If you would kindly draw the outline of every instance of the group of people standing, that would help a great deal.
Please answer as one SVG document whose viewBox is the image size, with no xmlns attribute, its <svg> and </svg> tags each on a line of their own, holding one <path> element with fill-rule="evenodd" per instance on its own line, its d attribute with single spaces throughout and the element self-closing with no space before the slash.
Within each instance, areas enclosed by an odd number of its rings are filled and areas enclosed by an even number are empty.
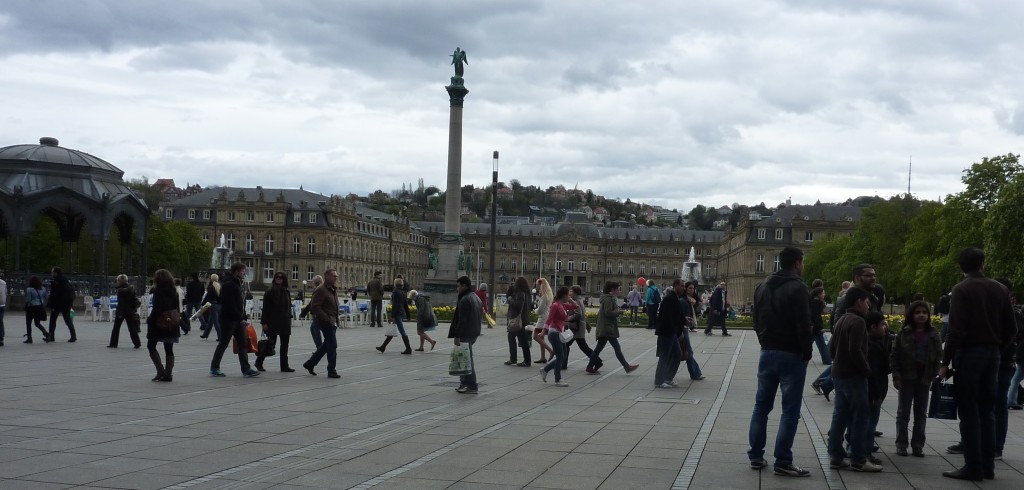
<svg viewBox="0 0 1024 490">
<path fill-rule="evenodd" d="M 786 247 L 780 255 L 780 269 L 755 289 L 753 318 L 761 348 L 758 370 L 758 388 L 749 431 L 749 459 L 751 467 L 758 470 L 768 465 L 764 457 L 768 414 L 772 409 L 777 390 L 782 392 L 782 415 L 775 444 L 775 474 L 787 476 L 810 476 L 810 472 L 793 464 L 792 445 L 799 419 L 806 368 L 816 342 L 826 370 L 810 385 L 827 399 L 834 390 L 836 399 L 827 443 L 831 468 L 870 472 L 882 471 L 882 461 L 871 453 L 880 450 L 875 441 L 881 405 L 887 394 L 890 376 L 899 395 L 896 422 L 896 455 L 924 457 L 925 433 L 930 388 L 935 384 L 954 377 L 954 397 L 960 422 L 961 442 L 949 448 L 950 453 L 964 453 L 964 467 L 942 473 L 945 477 L 977 481 L 995 478 L 993 460 L 1000 457 L 1006 434 L 1006 407 L 1016 400 L 1002 399 L 1017 390 L 1009 387 L 1020 342 L 1019 315 L 1013 308 L 1012 284 L 984 277 L 984 253 L 978 248 L 964 249 L 957 259 L 964 278 L 949 294 L 948 337 L 943 345 L 941 333 L 931 325 L 930 305 L 918 297 L 906 307 L 902 328 L 892 336 L 881 310 L 885 292 L 876 283 L 876 270 L 867 263 L 854 267 L 852 283 L 841 292 L 832 315 L 832 335 L 826 350 L 821 319 L 824 306 L 823 286 L 816 281 L 811 292 L 800 278 L 803 272 L 803 253 L 795 247 Z"/>
</svg>

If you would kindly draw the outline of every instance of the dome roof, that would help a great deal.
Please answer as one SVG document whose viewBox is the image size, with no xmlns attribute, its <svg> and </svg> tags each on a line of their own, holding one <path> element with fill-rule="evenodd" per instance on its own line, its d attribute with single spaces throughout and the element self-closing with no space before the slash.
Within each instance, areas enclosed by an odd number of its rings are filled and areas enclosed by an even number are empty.
<svg viewBox="0 0 1024 490">
<path fill-rule="evenodd" d="M 117 173 L 119 178 L 123 173 L 120 169 L 99 158 L 84 152 L 60 147 L 58 139 L 50 137 L 41 137 L 38 145 L 32 144 L 16 145 L 0 148 L 0 161 L 7 160 L 48 163 L 95 169 Z"/>
</svg>

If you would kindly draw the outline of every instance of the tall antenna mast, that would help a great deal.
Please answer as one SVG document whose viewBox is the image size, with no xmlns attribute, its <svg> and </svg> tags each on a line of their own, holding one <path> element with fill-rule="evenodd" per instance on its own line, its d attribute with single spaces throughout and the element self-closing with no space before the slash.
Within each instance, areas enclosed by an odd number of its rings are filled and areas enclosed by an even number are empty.
<svg viewBox="0 0 1024 490">
<path fill-rule="evenodd" d="M 911 155 L 909 160 L 908 171 L 908 179 L 907 196 L 909 197 L 911 193 L 911 189 L 912 167 L 912 155 Z"/>
</svg>

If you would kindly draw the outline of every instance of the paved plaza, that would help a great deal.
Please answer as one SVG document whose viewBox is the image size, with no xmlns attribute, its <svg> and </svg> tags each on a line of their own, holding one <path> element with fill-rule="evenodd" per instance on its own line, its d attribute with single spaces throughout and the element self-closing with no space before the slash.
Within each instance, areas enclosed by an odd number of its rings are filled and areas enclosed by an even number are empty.
<svg viewBox="0 0 1024 490">
<path fill-rule="evenodd" d="M 214 342 L 201 340 L 195 330 L 177 345 L 174 383 L 151 383 L 154 370 L 144 348 L 135 350 L 122 332 L 120 349 L 105 349 L 111 323 L 78 321 L 78 343 L 67 343 L 67 328 L 58 326 L 56 344 L 22 344 L 23 315 L 9 312 L 6 316 L 6 346 L 0 349 L 0 489 L 101 488 L 135 489 L 392 488 L 602 488 L 1014 488 L 1024 487 L 1024 415 L 1012 411 L 1004 461 L 996 461 L 996 480 L 975 484 L 942 478 L 940 472 L 962 465 L 962 456 L 945 455 L 945 448 L 959 439 L 955 423 L 929 420 L 925 459 L 894 456 L 895 396 L 891 389 L 880 420 L 883 473 L 870 475 L 829 469 L 823 441 L 833 406 L 807 388 L 803 415 L 794 449 L 796 464 L 811 468 L 811 478 L 794 479 L 748 469 L 747 430 L 756 386 L 757 338 L 751 331 L 735 331 L 732 337 L 693 335 L 694 348 L 707 379 L 690 382 L 681 368 L 680 389 L 654 390 L 655 338 L 647 329 L 623 329 L 623 352 L 641 368 L 628 376 L 616 364 L 610 348 L 602 353 L 607 365 L 600 376 L 585 375 L 579 350 L 573 348 L 566 389 L 541 382 L 537 369 L 502 365 L 509 356 L 505 332 L 488 329 L 474 348 L 481 387 L 479 395 L 456 394 L 457 378 L 448 376 L 447 325 L 439 326 L 435 351 L 404 356 L 394 341 L 383 356 L 373 349 L 383 338 L 382 330 L 360 326 L 339 332 L 339 380 L 328 379 L 323 362 L 314 378 L 300 369 L 313 347 L 308 331 L 296 321 L 290 350 L 293 373 L 280 373 L 276 356 L 265 361 L 267 372 L 254 379 L 243 378 L 230 351 L 222 364 L 226 379 L 207 375 Z M 778 407 L 770 417 L 768 462 L 778 421 Z M 816 357 L 808 371 L 809 379 L 821 370 Z"/>
</svg>

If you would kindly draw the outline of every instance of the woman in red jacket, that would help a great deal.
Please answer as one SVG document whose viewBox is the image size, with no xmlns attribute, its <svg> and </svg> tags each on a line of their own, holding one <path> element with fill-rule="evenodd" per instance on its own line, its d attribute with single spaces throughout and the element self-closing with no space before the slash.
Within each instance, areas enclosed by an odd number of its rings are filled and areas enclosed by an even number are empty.
<svg viewBox="0 0 1024 490">
<path fill-rule="evenodd" d="M 544 327 L 547 333 L 548 339 L 554 352 L 554 356 L 541 370 L 542 381 L 547 382 L 547 373 L 553 369 L 555 373 L 555 385 L 561 387 L 567 387 L 568 383 L 561 381 L 561 369 L 566 353 L 566 345 L 560 340 L 560 333 L 565 330 L 568 315 L 566 307 L 567 303 L 571 303 L 568 287 L 563 286 L 558 288 L 548 313 Z M 574 303 L 571 308 L 576 308 Z"/>
</svg>

